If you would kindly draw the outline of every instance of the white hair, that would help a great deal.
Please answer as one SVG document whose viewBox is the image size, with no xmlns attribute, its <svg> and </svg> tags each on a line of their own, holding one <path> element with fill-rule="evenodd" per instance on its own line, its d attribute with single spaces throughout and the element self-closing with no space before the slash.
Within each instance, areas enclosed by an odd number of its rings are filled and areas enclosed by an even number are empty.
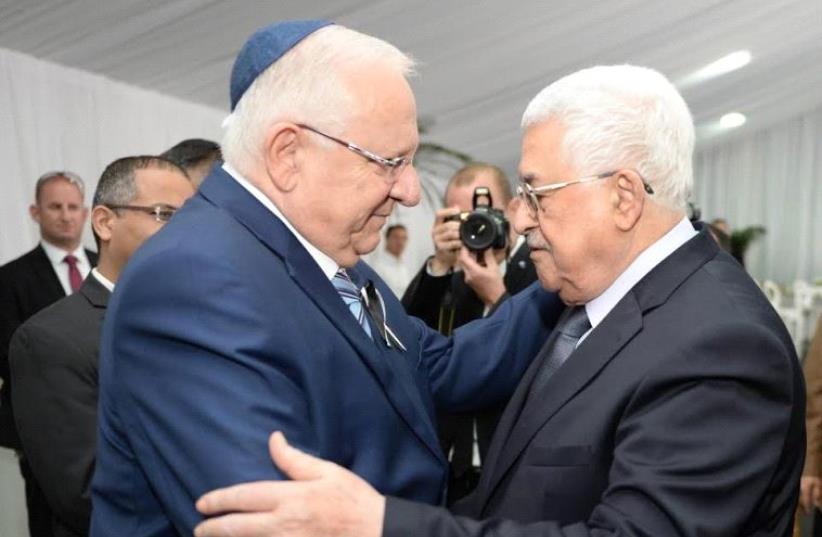
<svg viewBox="0 0 822 537">
<path fill-rule="evenodd" d="M 349 68 L 388 67 L 407 77 L 413 73 L 415 61 L 386 41 L 337 25 L 330 25 L 314 32 L 289 51 L 257 77 L 238 102 L 227 124 L 221 146 L 224 159 L 241 173 L 249 173 L 248 166 L 261 162 L 264 139 L 270 126 L 279 121 L 304 122 L 329 134 L 337 133 L 346 126 L 356 103 L 340 77 Z M 325 142 L 321 137 L 317 143 Z"/>
<path fill-rule="evenodd" d="M 692 159 L 694 140 L 693 120 L 686 103 L 673 85 L 660 73 L 651 69 L 628 65 L 599 66 L 579 71 L 564 77 L 545 88 L 530 102 L 522 118 L 523 130 L 536 123 L 557 120 L 565 129 L 563 148 L 564 155 L 580 175 L 591 175 L 621 168 L 634 168 L 655 191 L 651 197 L 663 206 L 684 211 L 691 192 L 693 182 Z"/>
</svg>

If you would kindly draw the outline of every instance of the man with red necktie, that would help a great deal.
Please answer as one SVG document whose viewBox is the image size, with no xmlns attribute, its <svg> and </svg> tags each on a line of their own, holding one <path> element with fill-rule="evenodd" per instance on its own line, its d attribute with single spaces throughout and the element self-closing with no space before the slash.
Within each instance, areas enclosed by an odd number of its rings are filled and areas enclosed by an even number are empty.
<svg viewBox="0 0 822 537">
<path fill-rule="evenodd" d="M 20 441 L 13 422 L 11 404 L 11 386 L 9 382 L 8 347 L 11 336 L 18 326 L 35 313 L 77 290 L 97 260 L 97 254 L 82 247 L 81 238 L 88 211 L 84 201 L 84 186 L 80 177 L 69 171 L 58 171 L 45 174 L 38 179 L 35 190 L 35 200 L 30 209 L 30 215 L 40 228 L 41 241 L 33 250 L 0 267 L 0 376 L 3 380 L 0 403 L 0 446 L 20 451 Z M 20 457 L 21 472 L 26 483 L 26 498 L 31 537 L 49 537 L 53 534 L 50 525 L 51 516 L 41 490 L 32 477 L 26 460 Z"/>
</svg>

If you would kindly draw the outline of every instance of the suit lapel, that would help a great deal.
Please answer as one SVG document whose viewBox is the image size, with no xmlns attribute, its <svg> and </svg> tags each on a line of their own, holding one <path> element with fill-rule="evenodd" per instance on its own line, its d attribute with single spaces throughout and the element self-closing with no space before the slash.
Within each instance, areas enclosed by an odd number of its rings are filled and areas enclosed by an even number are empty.
<svg viewBox="0 0 822 537">
<path fill-rule="evenodd" d="M 97 279 L 91 272 L 84 281 L 79 291 L 94 308 L 106 308 L 111 293 Z"/>
<path fill-rule="evenodd" d="M 486 495 L 481 499 L 483 504 L 492 495 L 493 491 L 536 434 L 554 414 L 590 382 L 598 373 L 642 328 L 642 314 L 634 297 L 629 292 L 600 325 L 596 327 L 538 393 L 533 394 L 528 402 L 523 403 L 538 367 L 532 364 L 528 372 L 528 382 L 522 381 L 515 396 L 518 407 L 522 409 L 510 427 L 510 432 L 500 447 L 495 464 L 489 467 L 491 471 L 484 491 Z M 537 364 L 542 360 L 533 360 Z"/>
<path fill-rule="evenodd" d="M 447 462 L 440 446 L 434 421 L 430 418 L 432 414 L 427 410 L 412 372 L 405 358 L 398 353 L 405 352 L 398 349 L 388 347 L 382 338 L 373 318 L 369 314 L 366 318 L 371 326 L 371 332 L 374 336 L 374 341 L 369 340 L 369 344 L 378 350 L 377 360 L 373 364 L 372 371 L 385 369 L 386 374 L 377 374 L 384 388 L 390 385 L 395 389 L 401 391 L 404 396 L 391 400 L 392 404 L 409 426 L 426 445 L 433 454 L 445 464 Z M 361 274 L 366 265 L 361 261 L 356 266 L 348 271 L 356 285 L 360 286 L 366 283 Z M 394 323 L 389 308 L 385 305 L 386 322 L 390 328 Z M 394 382 L 395 377 L 400 382 Z M 349 315 L 353 320 L 353 315 Z"/>
<path fill-rule="evenodd" d="M 369 338 L 340 297 L 332 284 L 308 252 L 283 223 L 221 168 L 216 168 L 200 187 L 199 194 L 228 212 L 254 235 L 268 248 L 282 259 L 291 278 L 316 305 L 352 346 L 362 361 L 381 385 L 390 403 L 408 425 L 437 458 L 443 459 L 433 427 L 426 428 L 424 424 L 431 419 L 422 411 L 418 393 L 412 398 L 405 381 L 406 375 L 399 376 L 394 369 L 397 356 L 386 356 L 377 344 Z M 379 338 L 379 332 L 374 330 L 375 337 Z"/>
<path fill-rule="evenodd" d="M 541 365 L 545 350 L 557 336 L 557 332 L 552 332 L 537 356 L 531 363 L 519 383 L 512 397 L 506 406 L 494 433 L 484 465 L 486 471 L 481 474 L 481 480 L 477 488 L 481 491 L 488 486 L 495 472 L 490 469 L 496 469 L 501 450 L 506 443 L 522 411 L 528 392 L 536 374 Z"/>
<path fill-rule="evenodd" d="M 45 286 L 47 295 L 56 299 L 66 296 L 65 291 L 62 286 L 51 262 L 42 246 L 38 244 L 35 250 L 35 254 L 33 257 L 33 270 L 37 277 L 37 281 L 42 282 Z"/>
<path fill-rule="evenodd" d="M 96 252 L 86 249 L 85 248 L 85 252 L 91 268 L 95 267 L 97 265 L 98 259 L 98 255 Z"/>
<path fill-rule="evenodd" d="M 484 510 L 494 491 L 537 433 L 563 405 L 580 392 L 623 347 L 641 331 L 643 324 L 643 314 L 665 302 L 682 282 L 717 254 L 718 247 L 704 229 L 698 235 L 687 242 L 659 264 L 631 289 L 597 327 L 593 330 L 549 381 L 539 394 L 532 398 L 540 403 L 520 410 L 537 368 L 533 362 L 510 403 L 504 414 L 492 445 L 492 450 L 498 442 L 496 453 L 489 453 L 489 461 L 479 487 L 477 508 Z M 501 428 L 505 425 L 509 426 L 507 430 Z M 505 423 L 507 415 L 510 423 Z"/>
</svg>

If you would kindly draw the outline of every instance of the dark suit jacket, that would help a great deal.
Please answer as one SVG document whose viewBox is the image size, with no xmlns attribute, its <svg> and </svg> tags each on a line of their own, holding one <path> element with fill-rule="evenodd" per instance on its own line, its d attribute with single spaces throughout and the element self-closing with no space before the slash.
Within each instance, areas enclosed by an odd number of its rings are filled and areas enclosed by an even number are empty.
<svg viewBox="0 0 822 537">
<path fill-rule="evenodd" d="M 43 248 L 39 244 L 35 248 L 22 256 L 0 267 L 0 376 L 5 381 L 0 393 L 0 446 L 20 450 L 20 442 L 13 421 L 11 405 L 11 383 L 9 379 L 8 348 L 13 332 L 28 318 L 47 306 L 64 297 L 65 293 Z M 87 257 L 92 266 L 96 265 L 97 253 L 86 250 Z"/>
<path fill-rule="evenodd" d="M 693 537 L 790 536 L 804 451 L 804 386 L 794 348 L 781 320 L 744 270 L 703 231 L 668 257 L 633 288 L 579 346 L 535 398 L 539 403 L 519 413 L 538 361 L 527 372 L 502 417 L 478 489 L 461 510 L 469 518 L 391 498 L 386 507 L 384 535 L 547 537 L 618 536 Z"/>
<path fill-rule="evenodd" d="M 470 286 L 465 283 L 464 272 L 458 271 L 451 274 L 437 277 L 427 274 L 426 262 L 411 282 L 402 299 L 402 303 L 408 313 L 420 318 L 430 327 L 448 334 L 454 329 L 483 316 L 485 305 Z M 452 466 L 452 478 L 449 489 L 449 502 L 462 496 L 473 487 L 472 483 L 460 481 L 472 467 L 474 419 L 476 419 L 479 452 L 483 461 L 502 409 L 500 405 L 496 408 L 486 409 L 478 415 L 440 414 L 437 418 L 439 435 L 442 448 L 447 454 L 453 447 Z M 504 281 L 506 292 L 501 301 L 517 293 L 535 281 L 537 277 L 527 244 L 522 244 L 508 261 Z"/>
<path fill-rule="evenodd" d="M 406 315 L 391 291 L 367 265 L 359 262 L 352 274 L 374 281 L 385 302 L 385 321 L 408 350 L 389 349 L 379 337 L 371 341 L 316 262 L 283 223 L 222 169 L 216 168 L 192 198 L 130 260 L 109 303 L 101 341 L 98 457 L 92 488 L 92 535 L 125 537 L 189 535 L 201 518 L 193 504 L 206 491 L 240 482 L 284 478 L 268 457 L 267 440 L 272 431 L 282 430 L 292 444 L 353 470 L 381 491 L 431 503 L 441 502 L 447 465 L 438 445 L 433 422 L 434 406 L 453 408 L 508 398 L 538 348 L 533 336 L 546 337 L 560 310 L 556 299 L 536 286 L 511 300 L 480 327 L 466 326 L 450 340 Z M 497 350 L 493 358 L 482 358 L 489 346 Z"/>
<path fill-rule="evenodd" d="M 53 528 L 56 537 L 88 536 L 91 509 L 90 486 L 94 465 L 97 422 L 98 350 L 103 318 L 110 292 L 90 274 L 78 292 L 62 299 L 31 317 L 15 333 L 11 342 L 9 355 L 13 385 L 14 416 L 25 455 L 53 513 Z"/>
</svg>

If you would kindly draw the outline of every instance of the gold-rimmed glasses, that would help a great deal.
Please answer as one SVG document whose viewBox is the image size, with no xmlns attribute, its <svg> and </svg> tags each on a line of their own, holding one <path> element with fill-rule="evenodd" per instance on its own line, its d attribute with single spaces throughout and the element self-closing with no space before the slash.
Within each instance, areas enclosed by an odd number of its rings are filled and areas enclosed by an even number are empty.
<svg viewBox="0 0 822 537">
<path fill-rule="evenodd" d="M 574 180 L 555 183 L 537 187 L 533 187 L 529 182 L 521 181 L 517 187 L 517 194 L 524 204 L 533 218 L 541 209 L 538 198 L 572 185 L 592 182 L 608 178 L 616 174 L 620 170 L 613 170 L 598 174 L 587 176 Z M 655 193 L 651 187 L 640 174 L 643 184 L 644 190 L 649 194 Z"/>
</svg>

